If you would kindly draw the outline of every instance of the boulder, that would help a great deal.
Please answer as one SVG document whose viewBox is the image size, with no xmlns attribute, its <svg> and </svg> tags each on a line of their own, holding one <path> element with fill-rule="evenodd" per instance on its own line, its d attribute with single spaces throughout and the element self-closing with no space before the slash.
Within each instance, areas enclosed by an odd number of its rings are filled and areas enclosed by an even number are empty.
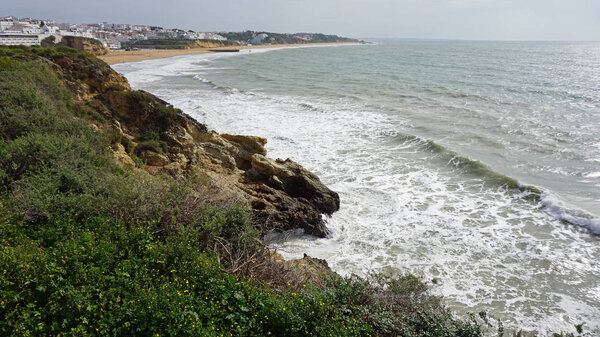
<svg viewBox="0 0 600 337">
<path fill-rule="evenodd" d="M 124 146 L 120 144 L 116 144 L 114 147 L 113 151 L 113 155 L 119 165 L 125 168 L 127 168 L 131 169 L 135 168 L 135 163 L 131 157 L 126 153 Z"/>
<path fill-rule="evenodd" d="M 164 155 L 153 151 L 143 151 L 139 156 L 144 162 L 146 165 L 155 166 L 165 166 L 169 164 L 170 164 L 170 160 Z"/>
</svg>

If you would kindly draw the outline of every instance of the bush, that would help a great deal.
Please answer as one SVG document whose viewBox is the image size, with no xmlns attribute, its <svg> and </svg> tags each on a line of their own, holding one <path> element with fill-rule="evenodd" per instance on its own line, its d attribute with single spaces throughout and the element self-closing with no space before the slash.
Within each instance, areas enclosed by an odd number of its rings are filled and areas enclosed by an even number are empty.
<svg viewBox="0 0 600 337">
<path fill-rule="evenodd" d="M 147 131 L 137 138 L 138 145 L 135 147 L 135 151 L 136 155 L 140 155 L 146 151 L 151 151 L 159 153 L 164 153 L 167 149 L 167 144 L 160 140 L 160 136 L 157 132 L 151 131 Z"/>
<path fill-rule="evenodd" d="M 133 144 L 130 139 L 124 136 L 122 136 L 120 142 L 123 146 L 125 150 L 125 152 L 129 154 L 133 149 Z"/>
<path fill-rule="evenodd" d="M 144 163 L 142 159 L 136 156 L 133 156 L 132 158 L 135 164 L 135 167 L 140 169 L 144 167 Z"/>
<path fill-rule="evenodd" d="M 198 229 L 203 242 L 211 242 L 214 238 L 219 237 L 228 241 L 231 241 L 239 236 L 251 233 L 258 237 L 258 233 L 251 227 L 248 215 L 240 206 L 234 206 L 228 209 L 225 209 L 221 207 L 215 207 L 209 210 L 193 223 L 193 227 Z"/>
<path fill-rule="evenodd" d="M 171 107 L 160 102 L 153 96 L 147 93 L 140 91 L 128 91 L 123 93 L 125 96 L 128 106 L 128 110 L 130 111 L 144 121 L 143 125 L 147 132 L 163 132 L 169 129 L 173 125 L 177 118 L 177 115 L 181 113 L 181 110 Z"/>
<path fill-rule="evenodd" d="M 140 155 L 144 152 L 146 151 L 150 151 L 163 154 L 166 150 L 166 144 L 162 142 L 158 141 L 151 140 L 147 141 L 139 142 L 135 148 L 135 154 L 139 156 Z"/>
<path fill-rule="evenodd" d="M 109 143 L 112 145 L 120 144 L 124 147 L 125 151 L 125 152 L 129 154 L 133 149 L 133 144 L 129 138 L 128 138 L 115 128 L 108 128 L 107 132 L 106 132 L 109 139 Z"/>
</svg>

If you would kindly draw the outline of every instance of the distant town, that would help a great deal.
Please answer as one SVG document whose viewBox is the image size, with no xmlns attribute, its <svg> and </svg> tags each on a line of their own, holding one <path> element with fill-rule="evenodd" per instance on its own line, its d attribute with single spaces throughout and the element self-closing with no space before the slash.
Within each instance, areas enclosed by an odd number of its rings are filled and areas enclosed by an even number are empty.
<svg viewBox="0 0 600 337">
<path fill-rule="evenodd" d="M 109 22 L 81 24 L 60 23 L 50 19 L 20 18 L 12 16 L 0 17 L 0 45 L 41 45 L 44 40 L 50 38 L 57 43 L 61 41 L 63 37 L 72 36 L 93 39 L 99 41 L 103 46 L 112 50 L 124 49 L 177 48 L 184 48 L 192 46 L 194 41 L 214 41 L 224 45 L 248 45 L 327 42 L 354 42 L 355 40 L 332 35 L 306 33 L 286 34 L 248 31 L 242 32 L 198 32 L 173 28 L 166 29 L 162 27 L 147 25 L 107 23 Z"/>
</svg>

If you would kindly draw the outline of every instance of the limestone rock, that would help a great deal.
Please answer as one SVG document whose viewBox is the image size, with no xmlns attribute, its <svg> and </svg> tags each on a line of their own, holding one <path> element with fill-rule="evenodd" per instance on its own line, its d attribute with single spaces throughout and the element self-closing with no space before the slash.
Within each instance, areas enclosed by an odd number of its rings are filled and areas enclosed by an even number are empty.
<svg viewBox="0 0 600 337">
<path fill-rule="evenodd" d="M 123 166 L 122 167 L 131 169 L 135 168 L 135 163 L 132 159 L 126 152 L 124 147 L 120 144 L 116 144 L 114 149 L 113 151 L 113 155 L 119 165 Z"/>
<path fill-rule="evenodd" d="M 82 50 L 90 53 L 97 56 L 100 55 L 104 55 L 108 53 L 109 49 L 103 46 L 101 42 L 93 39 L 84 38 L 72 36 L 63 36 L 61 42 L 69 47 Z"/>
<path fill-rule="evenodd" d="M 294 280 L 295 283 L 300 284 L 305 283 L 318 284 L 322 281 L 324 277 L 338 277 L 330 268 L 325 260 L 311 257 L 305 254 L 303 258 L 299 259 L 286 261 L 281 254 L 275 252 L 271 252 L 271 261 L 281 266 L 282 266 L 282 271 L 287 279 Z"/>
<path fill-rule="evenodd" d="M 155 166 L 163 166 L 167 165 L 171 163 L 169 159 L 164 155 L 151 151 L 145 151 L 140 154 L 140 158 L 143 160 L 146 165 Z"/>
</svg>

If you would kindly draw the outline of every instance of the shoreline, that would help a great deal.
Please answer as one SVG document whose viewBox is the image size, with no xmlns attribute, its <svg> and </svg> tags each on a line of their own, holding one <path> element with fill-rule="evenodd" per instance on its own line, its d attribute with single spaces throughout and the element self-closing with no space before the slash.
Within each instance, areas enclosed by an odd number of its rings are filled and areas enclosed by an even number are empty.
<svg viewBox="0 0 600 337">
<path fill-rule="evenodd" d="M 353 45 L 357 45 L 357 42 L 338 42 L 334 43 L 317 43 L 295 44 L 280 44 L 268 45 L 246 46 L 231 46 L 215 48 L 207 48 L 177 49 L 154 49 L 127 51 L 123 50 L 112 51 L 105 55 L 96 56 L 105 62 L 109 65 L 155 59 L 166 58 L 175 56 L 201 54 L 212 53 L 218 53 L 211 50 L 217 49 L 222 50 L 232 50 L 237 49 L 241 50 L 254 49 L 277 48 L 305 47 L 324 46 Z"/>
</svg>

